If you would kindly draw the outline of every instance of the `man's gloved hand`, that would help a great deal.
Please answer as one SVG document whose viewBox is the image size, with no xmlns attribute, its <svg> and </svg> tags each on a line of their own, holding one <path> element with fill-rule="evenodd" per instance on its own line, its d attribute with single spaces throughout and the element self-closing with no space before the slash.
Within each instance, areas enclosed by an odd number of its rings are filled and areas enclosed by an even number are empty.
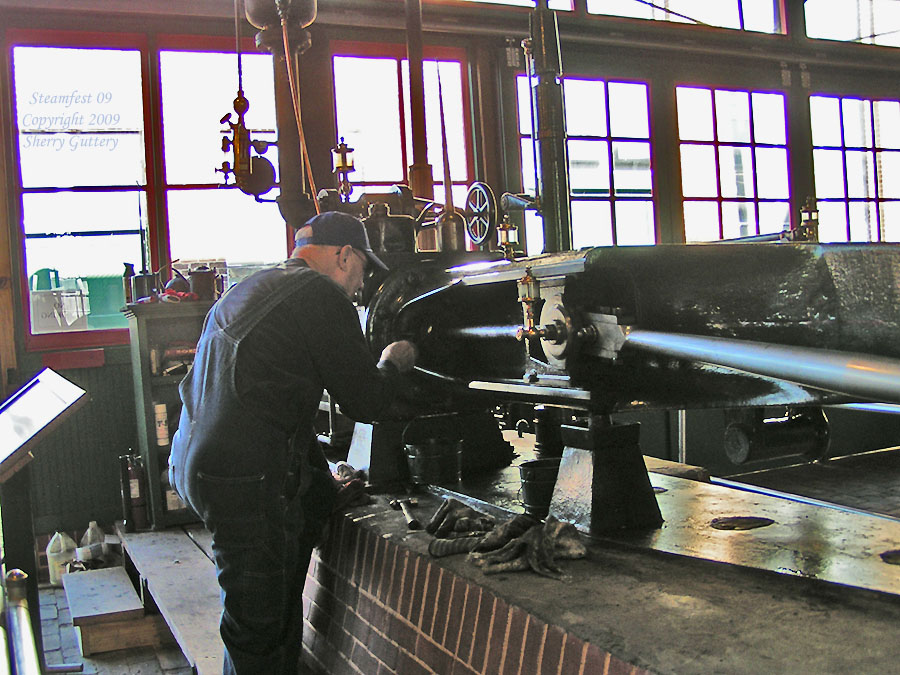
<svg viewBox="0 0 900 675">
<path fill-rule="evenodd" d="M 409 372 L 415 365 L 418 355 L 418 349 L 413 343 L 407 340 L 401 340 L 392 343 L 386 346 L 383 351 L 380 358 L 381 361 L 389 361 L 393 363 L 401 373 Z"/>
<path fill-rule="evenodd" d="M 574 559 L 586 556 L 586 548 L 573 524 L 560 522 L 550 515 L 544 523 L 534 524 L 523 533 L 510 539 L 499 548 L 488 550 L 478 547 L 482 552 L 472 552 L 469 557 L 487 574 L 513 571 L 532 570 L 541 575 L 560 580 L 563 576 L 562 569 L 557 566 L 555 561 L 559 559 Z M 520 521 L 514 530 L 511 526 L 506 534 L 510 534 L 523 525 L 525 521 Z M 519 518 L 519 516 L 497 530 L 502 530 Z M 503 539 L 497 536 L 491 545 Z"/>
</svg>

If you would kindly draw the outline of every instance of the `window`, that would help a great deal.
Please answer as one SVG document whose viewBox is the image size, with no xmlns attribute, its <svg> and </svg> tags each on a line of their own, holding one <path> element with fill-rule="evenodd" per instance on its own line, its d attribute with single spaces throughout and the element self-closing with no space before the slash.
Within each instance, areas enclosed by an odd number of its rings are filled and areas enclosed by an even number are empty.
<svg viewBox="0 0 900 675">
<path fill-rule="evenodd" d="M 222 137 L 229 128 L 216 122 L 231 110 L 237 89 L 237 70 L 232 39 L 190 38 L 191 51 L 177 47 L 150 54 L 143 36 L 55 34 L 52 46 L 37 33 L 11 34 L 14 90 L 21 188 L 23 258 L 26 281 L 28 349 L 109 344 L 125 341 L 123 262 L 151 272 L 159 266 L 158 252 L 168 246 L 172 259 L 223 260 L 232 279 L 246 268 L 283 259 L 289 246 L 284 224 L 274 204 L 257 202 L 235 189 L 220 189 L 224 178 L 214 170 L 229 156 L 222 153 Z M 261 54 L 243 55 L 244 91 L 252 106 L 245 119 L 254 139 L 275 141 L 272 57 Z M 149 91 L 161 91 L 162 123 L 158 132 L 152 131 Z M 150 58 L 159 58 L 160 82 L 147 81 Z M 168 224 L 168 240 L 158 241 L 161 222 Z M 161 37 L 159 43 L 179 45 L 186 40 Z M 266 155 L 276 165 L 277 157 L 274 146 Z"/>
<path fill-rule="evenodd" d="M 826 96 L 812 96 L 810 102 L 814 165 L 815 188 L 819 211 L 819 235 L 821 241 L 900 241 L 900 102 Z"/>
<path fill-rule="evenodd" d="M 680 146 L 685 233 L 686 241 L 705 241 L 777 233 L 790 225 L 788 162 L 784 95 L 778 93 L 735 91 L 681 86 L 676 88 L 676 97 Z"/>
<path fill-rule="evenodd" d="M 900 47 L 900 3 L 894 0 L 807 0 L 804 5 L 805 11 L 806 29 L 808 37 Z"/>
<path fill-rule="evenodd" d="M 340 54 L 333 57 L 337 135 L 354 149 L 355 170 L 349 177 L 354 186 L 350 199 L 355 199 L 365 192 L 385 192 L 395 184 L 408 183 L 408 167 L 413 161 L 408 62 L 399 55 L 369 56 L 353 56 Z M 445 132 L 447 145 L 454 207 L 463 207 L 471 176 L 468 133 L 465 114 L 466 104 L 464 93 L 467 85 L 462 60 L 438 59 L 423 62 L 424 75 L 428 161 L 433 170 L 435 201 L 444 202 L 442 142 Z M 355 46 L 337 44 L 334 49 L 345 53 L 354 51 Z M 444 132 L 441 127 L 441 99 L 446 122 Z M 359 82 L 366 82 L 368 86 L 361 89 Z M 371 91 L 379 91 L 379 96 L 372 96 Z"/>
<path fill-rule="evenodd" d="M 778 0 L 587 0 L 587 13 L 706 25 L 717 27 L 769 33 L 779 33 L 783 31 Z M 831 4 L 835 0 L 823 0 Z"/>
<path fill-rule="evenodd" d="M 284 259 L 287 245 L 284 221 L 274 201 L 257 201 L 234 188 L 231 177 L 232 189 L 221 189 L 225 179 L 218 169 L 226 158 L 233 164 L 230 152 L 222 154 L 222 138 L 231 131 L 226 124 L 215 124 L 228 112 L 236 122 L 233 103 L 238 87 L 236 54 L 230 53 L 163 50 L 159 55 L 160 63 L 167 208 L 171 260 L 225 260 L 230 283 L 261 266 Z M 276 142 L 273 59 L 268 54 L 242 54 L 242 88 L 249 105 L 244 121 L 254 141 Z M 270 146 L 263 156 L 277 167 L 277 146 Z M 203 78 L 196 78 L 195 73 L 204 73 Z"/>
<path fill-rule="evenodd" d="M 31 46 L 21 45 L 12 50 L 22 201 L 22 223 L 27 285 L 28 323 L 32 335 L 126 327 L 126 320 L 119 310 L 124 302 L 122 276 L 125 262 L 140 266 L 147 227 L 147 205 L 141 55 L 139 48 L 104 49 Z"/>
<path fill-rule="evenodd" d="M 487 4 L 498 4 L 514 6 L 529 7 L 533 8 L 536 4 L 535 0 L 462 0 L 468 2 L 477 2 Z M 573 0 L 548 0 L 548 8 L 552 10 L 563 11 L 571 11 L 573 8 Z"/>
<path fill-rule="evenodd" d="M 603 80 L 566 78 L 563 83 L 566 106 L 566 121 L 572 219 L 572 247 L 653 244 L 655 240 L 648 92 L 647 84 L 628 82 L 608 82 Z M 519 125 L 523 186 L 526 192 L 534 194 L 536 187 L 534 148 L 532 141 L 531 101 L 528 76 L 522 75 L 517 78 Z M 543 226 L 540 217 L 529 210 L 526 214 L 526 241 L 529 254 L 540 253 L 543 248 Z"/>
</svg>

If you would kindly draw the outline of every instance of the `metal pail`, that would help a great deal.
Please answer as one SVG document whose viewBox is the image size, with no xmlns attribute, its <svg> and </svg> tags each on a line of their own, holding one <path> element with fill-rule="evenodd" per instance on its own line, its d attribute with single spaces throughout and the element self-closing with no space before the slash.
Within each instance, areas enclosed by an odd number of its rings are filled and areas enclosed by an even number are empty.
<svg viewBox="0 0 900 675">
<path fill-rule="evenodd" d="M 462 441 L 457 439 L 436 438 L 422 440 L 414 444 L 410 443 L 405 444 L 408 466 L 412 483 L 416 485 L 439 484 L 452 484 L 460 482 L 461 469 Z"/>
<path fill-rule="evenodd" d="M 551 501 L 560 465 L 560 458 L 544 458 L 522 462 L 519 466 L 521 481 L 521 498 L 526 514 L 539 518 L 545 518 L 548 514 Z"/>
</svg>

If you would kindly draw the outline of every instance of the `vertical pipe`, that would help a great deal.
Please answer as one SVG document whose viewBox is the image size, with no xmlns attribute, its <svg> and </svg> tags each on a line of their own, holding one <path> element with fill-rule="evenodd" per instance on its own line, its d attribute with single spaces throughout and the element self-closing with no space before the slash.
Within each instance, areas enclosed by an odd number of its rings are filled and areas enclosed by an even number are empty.
<svg viewBox="0 0 900 675">
<path fill-rule="evenodd" d="M 571 250 L 572 244 L 567 152 L 558 28 L 555 13 L 547 8 L 545 0 L 541 0 L 531 15 L 530 25 L 533 56 L 532 60 L 536 126 L 534 132 L 536 136 L 538 151 L 541 205 L 544 226 L 544 253 Z"/>
<path fill-rule="evenodd" d="M 12 661 L 16 675 L 41 675 L 41 660 L 39 656 L 30 614 L 27 596 L 28 575 L 20 570 L 12 570 L 6 576 L 7 602 L 6 615 L 12 654 Z"/>
<path fill-rule="evenodd" d="M 415 196 L 430 199 L 434 197 L 432 168 L 428 163 L 427 152 L 423 57 L 423 47 L 421 9 L 420 0 L 405 0 L 406 14 L 407 54 L 409 65 L 410 113 L 412 140 L 412 164 L 409 168 L 410 186 Z"/>
</svg>

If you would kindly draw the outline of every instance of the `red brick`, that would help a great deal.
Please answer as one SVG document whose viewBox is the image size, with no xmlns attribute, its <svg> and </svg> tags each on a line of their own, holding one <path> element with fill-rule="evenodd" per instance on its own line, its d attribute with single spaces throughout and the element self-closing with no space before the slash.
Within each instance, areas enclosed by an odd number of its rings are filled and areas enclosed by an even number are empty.
<svg viewBox="0 0 900 675">
<path fill-rule="evenodd" d="M 395 616 L 392 616 L 386 633 L 395 644 L 401 649 L 410 653 L 414 653 L 417 636 L 417 630 L 405 620 Z"/>
<path fill-rule="evenodd" d="M 463 662 L 469 663 L 471 654 L 473 641 L 481 596 L 481 590 L 479 586 L 466 584 L 466 593 L 458 643 L 453 650 Z"/>
<path fill-rule="evenodd" d="M 601 673 L 606 674 L 608 668 L 610 673 L 615 672 L 609 667 L 611 666 L 609 653 L 601 649 L 594 644 L 588 643 L 585 660 L 584 673 Z M 630 672 L 630 667 L 625 672 Z"/>
<path fill-rule="evenodd" d="M 357 557 L 358 541 L 360 533 L 358 529 L 349 525 L 349 523 L 344 526 L 340 547 L 340 554 L 337 571 L 339 576 L 349 582 L 352 582 L 352 577 L 356 562 Z"/>
<path fill-rule="evenodd" d="M 524 644 L 528 621 L 528 614 L 519 607 L 512 607 L 510 613 L 510 624 L 506 644 L 506 648 L 500 671 L 505 675 L 518 675 L 520 668 L 522 651 Z"/>
<path fill-rule="evenodd" d="M 350 659 L 353 664 L 363 673 L 373 673 L 377 672 L 379 663 L 362 642 L 355 641 L 351 652 Z"/>
<path fill-rule="evenodd" d="M 390 588 L 396 573 L 396 567 L 398 555 L 398 547 L 383 539 L 385 547 L 385 551 L 384 560 L 378 573 L 378 582 L 372 593 L 379 601 L 386 603 L 390 593 Z"/>
<path fill-rule="evenodd" d="M 394 637 L 391 633 L 386 636 L 377 631 L 378 626 L 373 626 L 373 630 L 369 634 L 366 646 L 372 655 L 380 662 L 392 669 L 396 667 L 399 649 L 398 644 L 394 641 Z M 386 623 L 379 627 L 386 628 L 388 624 Z"/>
<path fill-rule="evenodd" d="M 470 668 L 469 666 L 458 660 L 454 660 L 451 668 L 450 675 L 479 675 L 478 672 Z"/>
<path fill-rule="evenodd" d="M 391 583 L 384 600 L 386 605 L 390 608 L 400 612 L 400 607 L 409 559 L 409 552 L 398 546 L 393 546 L 396 550 L 396 560 L 391 578 Z"/>
<path fill-rule="evenodd" d="M 622 660 L 610 655 L 609 657 L 608 675 L 631 675 L 635 668 L 631 665 Z"/>
<path fill-rule="evenodd" d="M 453 659 L 449 654 L 426 636 L 420 633 L 416 642 L 415 655 L 419 660 L 436 673 L 445 673 L 449 672 Z"/>
<path fill-rule="evenodd" d="M 432 671 L 424 666 L 411 655 L 401 651 L 398 660 L 397 671 L 397 675 L 432 675 Z"/>
<path fill-rule="evenodd" d="M 349 634 L 364 644 L 366 643 L 372 630 L 370 624 L 363 618 L 348 608 L 345 614 L 343 625 L 343 629 Z"/>
<path fill-rule="evenodd" d="M 419 631 L 421 628 L 422 617 L 430 606 L 433 611 L 433 602 L 432 598 L 436 588 L 439 568 L 430 564 L 426 561 L 422 560 L 419 566 L 418 574 L 415 587 L 416 595 L 414 596 L 409 617 L 410 621 Z"/>
<path fill-rule="evenodd" d="M 556 675 L 562 658 L 562 652 L 565 639 L 565 632 L 557 626 L 548 625 L 544 643 L 543 653 L 541 659 L 539 675 Z"/>
<path fill-rule="evenodd" d="M 454 575 L 448 608 L 446 626 L 443 635 L 436 635 L 436 640 L 451 652 L 455 654 L 459 640 L 459 635 L 465 608 L 465 600 L 467 583 L 461 578 Z"/>
<path fill-rule="evenodd" d="M 567 634 L 564 643 L 562 666 L 560 671 L 560 675 L 581 675 L 582 671 L 582 665 L 586 644 L 581 640 L 571 634 Z"/>
<path fill-rule="evenodd" d="M 371 555 L 372 549 L 371 533 L 364 528 L 359 528 L 357 551 L 353 574 L 350 578 L 352 582 L 361 588 L 363 588 L 364 576 L 368 559 Z"/>
<path fill-rule="evenodd" d="M 547 630 L 547 625 L 533 616 L 529 614 L 528 621 L 522 653 L 521 667 L 519 672 L 523 675 L 535 675 L 540 667 L 540 663 L 541 649 L 544 644 L 545 635 Z"/>
<path fill-rule="evenodd" d="M 473 642 L 471 656 L 468 664 L 477 671 L 483 670 L 488 649 L 493 616 L 497 600 L 483 589 L 481 589 L 481 596 Z"/>
<path fill-rule="evenodd" d="M 442 570 L 439 587 L 435 602 L 435 609 L 431 626 L 427 633 L 439 644 L 443 644 L 445 634 L 450 615 L 450 604 L 454 575 L 448 570 Z"/>
<path fill-rule="evenodd" d="M 408 591 L 405 591 L 407 598 L 401 611 L 401 615 L 408 619 L 412 624 L 417 626 L 419 617 L 421 613 L 422 604 L 425 588 L 427 574 L 429 566 L 425 560 L 419 556 L 415 556 L 412 572 L 413 576 L 409 577 L 409 572 L 407 572 L 407 581 L 412 580 L 409 585 Z"/>
<path fill-rule="evenodd" d="M 511 608 L 506 602 L 498 598 L 494 609 L 492 626 L 489 641 L 489 647 L 486 659 L 485 670 L 490 673 L 498 674 L 505 654 L 505 642 L 507 638 L 507 632 L 510 626 L 510 620 Z"/>
</svg>

